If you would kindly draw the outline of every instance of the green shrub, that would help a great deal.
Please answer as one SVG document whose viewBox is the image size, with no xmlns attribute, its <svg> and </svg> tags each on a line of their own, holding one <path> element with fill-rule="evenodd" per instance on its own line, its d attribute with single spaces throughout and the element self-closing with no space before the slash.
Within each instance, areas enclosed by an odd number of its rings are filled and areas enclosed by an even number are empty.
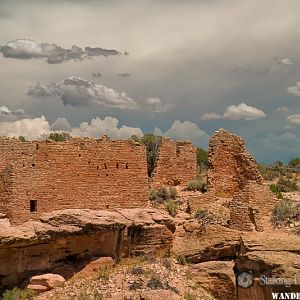
<svg viewBox="0 0 300 300">
<path fill-rule="evenodd" d="M 184 299 L 187 300 L 197 300 L 197 297 L 194 293 L 188 292 L 186 294 L 185 292 Z"/>
<path fill-rule="evenodd" d="M 283 195 L 281 191 L 280 190 L 279 186 L 276 184 L 272 184 L 270 185 L 270 189 L 275 195 L 276 193 L 276 197 L 279 199 L 283 199 Z"/>
<path fill-rule="evenodd" d="M 169 197 L 174 200 L 176 199 L 177 195 L 177 191 L 175 187 L 170 187 L 169 190 Z"/>
<path fill-rule="evenodd" d="M 158 154 L 159 148 L 161 141 L 162 137 L 151 134 L 146 134 L 142 137 L 141 137 L 134 135 L 130 138 L 133 140 L 140 143 L 145 145 L 146 146 L 147 160 L 147 164 L 148 176 L 151 177 L 153 172 L 155 168 L 156 161 Z"/>
<path fill-rule="evenodd" d="M 175 201 L 171 199 L 169 200 L 167 200 L 165 204 L 165 208 L 169 213 L 170 215 L 174 217 L 176 215 L 178 208 L 178 207 Z"/>
<path fill-rule="evenodd" d="M 289 192 L 298 190 L 298 187 L 296 181 L 288 179 L 280 178 L 277 184 L 281 192 Z"/>
<path fill-rule="evenodd" d="M 287 198 L 284 198 L 278 202 L 273 211 L 272 219 L 275 224 L 279 224 L 282 223 L 286 224 L 290 222 L 291 220 L 300 218 L 300 204 L 293 201 Z"/>
<path fill-rule="evenodd" d="M 206 185 L 202 182 L 199 180 L 192 180 L 194 181 L 190 181 L 187 186 L 184 190 L 189 191 L 199 191 L 204 192 L 206 189 Z"/>
<path fill-rule="evenodd" d="M 26 141 L 25 137 L 23 136 L 19 136 L 18 139 L 19 141 L 24 142 Z"/>
<path fill-rule="evenodd" d="M 155 201 L 159 200 L 159 197 L 156 190 L 152 189 L 149 191 L 149 197 L 150 201 L 154 202 Z"/>
<path fill-rule="evenodd" d="M 194 218 L 197 219 L 202 219 L 208 217 L 209 213 L 207 209 L 198 209 L 194 215 Z"/>
<path fill-rule="evenodd" d="M 178 255 L 176 258 L 177 262 L 181 265 L 187 265 L 188 263 L 186 256 L 182 255 Z"/>
<path fill-rule="evenodd" d="M 25 290 L 15 287 L 15 288 L 11 290 L 7 290 L 3 293 L 2 298 L 4 300 L 24 300 L 33 299 L 34 295 L 35 297 L 37 293 L 31 290 L 29 290 L 25 289 Z"/>
<path fill-rule="evenodd" d="M 296 157 L 292 159 L 291 159 L 289 163 L 288 164 L 288 165 L 293 167 L 300 166 L 300 157 Z"/>
<path fill-rule="evenodd" d="M 57 132 L 54 132 L 50 133 L 50 134 L 48 138 L 52 140 L 57 142 L 70 140 L 71 138 L 70 134 L 66 132 L 59 133 Z"/>
<path fill-rule="evenodd" d="M 151 189 L 149 192 L 149 198 L 151 202 L 164 203 L 169 200 L 171 199 L 175 200 L 177 196 L 177 191 L 175 187 L 169 187 L 171 188 L 163 187 L 158 188 L 160 189 L 154 190 L 156 189 Z"/>
</svg>

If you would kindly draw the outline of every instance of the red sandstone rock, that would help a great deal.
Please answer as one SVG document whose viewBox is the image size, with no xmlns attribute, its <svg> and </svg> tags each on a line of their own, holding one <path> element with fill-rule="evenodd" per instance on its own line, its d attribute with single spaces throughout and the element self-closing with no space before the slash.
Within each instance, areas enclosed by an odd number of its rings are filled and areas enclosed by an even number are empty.
<svg viewBox="0 0 300 300">
<path fill-rule="evenodd" d="M 16 282 L 26 278 L 28 272 L 37 273 L 45 270 L 61 274 L 68 278 L 83 268 L 90 257 L 126 257 L 136 254 L 140 255 L 167 250 L 171 247 L 173 240 L 173 234 L 172 229 L 176 227 L 167 212 L 163 213 L 154 209 L 141 209 L 110 211 L 105 211 L 72 209 L 48 213 L 41 216 L 41 221 L 31 221 L 19 226 L 0 227 L 0 261 L 4 262 L 0 264 L 0 289 L 14 286 Z"/>
<path fill-rule="evenodd" d="M 166 290 L 153 290 L 151 291 L 146 291 L 141 294 L 141 299 L 150 300 L 161 300 L 163 299 L 168 300 L 180 300 L 181 298 L 180 296 L 170 291 Z"/>
<path fill-rule="evenodd" d="M 57 274 L 47 273 L 48 274 L 39 275 L 31 277 L 28 285 L 27 288 L 33 290 L 37 292 L 41 292 L 53 289 L 55 287 L 62 285 L 65 281 L 65 279 L 61 276 Z"/>
<path fill-rule="evenodd" d="M 100 257 L 100 258 L 93 260 L 90 262 L 78 273 L 77 274 L 85 276 L 89 276 L 90 275 L 94 272 L 107 267 L 111 267 L 115 264 L 114 260 L 110 257 Z"/>
<path fill-rule="evenodd" d="M 235 284 L 236 280 L 235 275 L 233 270 L 234 262 L 230 261 L 210 261 L 201 263 L 194 265 L 190 267 L 190 272 L 192 279 L 200 285 L 217 299 L 224 300 L 232 300 L 236 299 L 236 286 Z"/>
<path fill-rule="evenodd" d="M 190 142 L 186 141 L 172 141 L 169 139 L 162 139 L 160 146 L 155 169 L 152 177 L 151 188 L 158 188 L 162 186 L 172 186 L 181 185 L 185 186 L 190 181 L 196 179 L 196 149 Z"/>
<path fill-rule="evenodd" d="M 20 224 L 31 219 L 37 219 L 42 213 L 62 209 L 71 209 L 75 208 L 82 209 L 102 209 L 146 207 L 148 203 L 148 181 L 146 151 L 145 146 L 128 140 L 114 140 L 104 137 L 100 139 L 77 138 L 64 142 L 41 141 L 37 142 L 21 142 L 15 139 L 0 138 L 0 213 L 5 213 L 14 224 Z"/>
</svg>

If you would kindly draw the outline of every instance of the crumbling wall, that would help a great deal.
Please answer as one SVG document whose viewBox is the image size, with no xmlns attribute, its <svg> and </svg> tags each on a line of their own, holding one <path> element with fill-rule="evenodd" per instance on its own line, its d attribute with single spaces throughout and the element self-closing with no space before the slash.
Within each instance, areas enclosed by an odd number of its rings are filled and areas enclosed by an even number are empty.
<svg viewBox="0 0 300 300">
<path fill-rule="evenodd" d="M 3 203 L 9 201 L 6 213 L 13 223 L 20 223 L 39 216 L 41 212 L 48 212 L 59 209 L 78 208 L 103 209 L 145 207 L 148 203 L 148 183 L 146 153 L 144 146 L 134 142 L 122 140 L 116 141 L 105 137 L 101 139 L 75 139 L 65 142 L 41 142 L 29 143 L 27 152 L 22 142 L 13 142 L 11 153 L 7 153 L 7 159 L 19 155 L 18 159 L 14 161 L 6 168 L 10 168 L 10 197 L 4 195 Z M 33 208 L 30 201 L 36 201 Z M 5 156 L 1 148 L 1 157 Z M 20 155 L 19 144 L 22 150 Z"/>
<path fill-rule="evenodd" d="M 235 229 L 247 231 L 262 231 L 269 225 L 268 223 L 271 217 L 273 209 L 277 201 L 276 197 L 272 193 L 269 189 L 269 187 L 264 185 L 260 185 L 253 181 L 249 181 L 245 187 L 239 192 L 235 194 L 230 204 L 230 226 Z"/>
<path fill-rule="evenodd" d="M 251 155 L 246 151 L 243 139 L 238 136 L 221 129 L 215 133 L 209 142 L 209 158 L 208 181 L 208 189 L 209 191 L 213 190 L 216 195 L 220 194 L 228 197 L 232 197 L 237 192 L 244 188 L 249 180 L 253 180 L 262 185 L 263 179 L 259 172 L 255 161 Z"/>
<path fill-rule="evenodd" d="M 173 141 L 169 139 L 163 139 L 161 142 L 154 172 L 152 177 L 151 188 L 157 188 L 163 186 L 167 186 L 186 185 L 190 181 L 196 179 L 196 149 L 191 142 L 187 141 Z"/>
</svg>

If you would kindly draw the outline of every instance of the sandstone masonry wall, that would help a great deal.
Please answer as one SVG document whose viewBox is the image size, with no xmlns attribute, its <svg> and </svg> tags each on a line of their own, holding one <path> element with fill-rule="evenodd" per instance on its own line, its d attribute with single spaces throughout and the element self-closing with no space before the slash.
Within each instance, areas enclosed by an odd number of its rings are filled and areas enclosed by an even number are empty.
<svg viewBox="0 0 300 300">
<path fill-rule="evenodd" d="M 161 142 L 154 172 L 152 177 L 151 188 L 157 188 L 163 186 L 167 186 L 186 185 L 190 181 L 196 179 L 196 149 L 191 142 L 185 141 L 172 141 L 169 139 L 163 139 Z"/>
<path fill-rule="evenodd" d="M 213 190 L 215 194 L 225 194 L 229 197 L 231 197 L 245 186 L 249 180 L 253 180 L 262 185 L 263 179 L 259 172 L 255 161 L 251 155 L 246 151 L 243 139 L 238 136 L 221 129 L 214 134 L 209 143 L 209 159 L 208 182 L 208 191 Z"/>
<path fill-rule="evenodd" d="M 48 212 L 60 209 L 77 208 L 103 209 L 145 207 L 148 203 L 148 184 L 146 151 L 144 146 L 134 142 L 122 140 L 117 141 L 104 137 L 100 139 L 75 139 L 65 142 L 51 142 L 47 141 L 37 142 L 20 142 L 16 140 L 4 139 L 0 140 L 0 166 L 2 167 L 0 189 L 1 212 L 6 214 L 15 225 L 39 216 L 41 212 Z M 30 211 L 30 205 L 34 206 L 35 212 Z M 36 202 L 31 204 L 32 200 Z"/>
<path fill-rule="evenodd" d="M 260 185 L 253 181 L 249 181 L 249 183 L 239 192 L 234 195 L 233 199 L 230 203 L 230 219 L 232 228 L 241 230 L 250 231 L 256 230 L 257 231 L 263 231 L 268 225 L 268 221 L 271 217 L 273 209 L 277 201 L 276 197 L 273 194 L 270 190 L 268 186 Z"/>
</svg>

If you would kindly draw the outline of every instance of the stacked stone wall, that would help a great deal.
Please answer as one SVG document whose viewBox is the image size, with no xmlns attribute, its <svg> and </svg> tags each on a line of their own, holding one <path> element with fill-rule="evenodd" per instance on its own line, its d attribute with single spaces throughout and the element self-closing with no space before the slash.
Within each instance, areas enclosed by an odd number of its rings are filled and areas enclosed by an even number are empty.
<svg viewBox="0 0 300 300">
<path fill-rule="evenodd" d="M 253 180 L 262 185 L 263 179 L 259 172 L 255 161 L 251 155 L 246 151 L 243 139 L 238 136 L 221 129 L 214 134 L 209 143 L 209 159 L 208 182 L 208 190 L 213 190 L 216 195 L 224 195 L 228 197 L 232 197 L 237 192 L 241 190 L 246 185 L 249 180 Z"/>
<path fill-rule="evenodd" d="M 190 181 L 196 179 L 196 149 L 191 142 L 185 141 L 172 141 L 169 139 L 163 139 L 160 145 L 155 169 L 152 177 L 151 188 L 157 188 L 163 186 L 167 186 L 186 185 Z"/>
<path fill-rule="evenodd" d="M 48 212 L 60 209 L 76 208 L 103 209 L 144 207 L 148 206 L 148 192 L 149 186 L 147 172 L 146 150 L 144 146 L 134 142 L 122 140 L 116 141 L 105 137 L 101 139 L 75 139 L 65 142 L 20 142 L 14 139 L 11 146 L 5 139 L 4 147 L 1 147 L 1 165 L 8 164 L 1 174 L 2 178 L 6 178 L 1 184 L 1 203 L 10 203 L 2 207 L 3 213 L 7 214 L 13 223 L 20 223 L 39 216 L 41 212 Z M 30 211 L 30 201 L 36 201 L 36 211 Z"/>
</svg>

